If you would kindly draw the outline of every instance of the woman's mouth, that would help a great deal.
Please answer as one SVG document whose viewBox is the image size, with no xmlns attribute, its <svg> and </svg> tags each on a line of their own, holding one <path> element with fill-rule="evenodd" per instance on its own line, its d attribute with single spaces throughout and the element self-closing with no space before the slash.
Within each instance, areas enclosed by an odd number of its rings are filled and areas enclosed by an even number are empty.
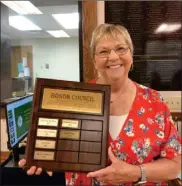
<svg viewBox="0 0 182 186">
<path fill-rule="evenodd" d="M 114 69 L 120 68 L 122 65 L 121 64 L 119 65 L 112 65 L 107 67 L 107 68 Z"/>
</svg>

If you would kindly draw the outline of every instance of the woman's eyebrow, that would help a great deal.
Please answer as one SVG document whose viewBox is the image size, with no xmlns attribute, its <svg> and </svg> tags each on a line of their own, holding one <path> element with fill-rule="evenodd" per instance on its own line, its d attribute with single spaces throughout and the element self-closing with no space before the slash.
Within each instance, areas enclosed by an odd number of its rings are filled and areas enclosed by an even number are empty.
<svg viewBox="0 0 182 186">
<path fill-rule="evenodd" d="M 106 46 L 102 46 L 98 48 L 99 50 L 104 49 L 110 49 Z"/>
<path fill-rule="evenodd" d="M 110 47 L 108 46 L 107 46 L 101 45 L 103 46 L 98 47 L 98 50 L 107 49 L 108 51 Z M 117 48 L 118 47 L 128 45 L 125 43 L 119 43 L 114 47 Z"/>
<path fill-rule="evenodd" d="M 120 46 L 124 46 L 128 44 L 122 43 L 119 44 L 115 46 L 117 47 Z"/>
</svg>

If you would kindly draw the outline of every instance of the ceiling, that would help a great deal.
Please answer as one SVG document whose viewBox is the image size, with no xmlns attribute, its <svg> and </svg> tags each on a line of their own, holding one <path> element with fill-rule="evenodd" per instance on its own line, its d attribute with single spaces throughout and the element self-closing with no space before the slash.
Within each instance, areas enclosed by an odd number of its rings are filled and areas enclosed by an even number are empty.
<svg viewBox="0 0 182 186">
<path fill-rule="evenodd" d="M 68 5 L 76 5 L 78 4 L 78 0 L 34 0 L 30 2 L 36 6 L 36 7 L 49 6 L 53 6 Z"/>
<path fill-rule="evenodd" d="M 20 31 L 10 26 L 10 29 L 9 34 L 11 39 L 24 39 L 43 38 L 55 38 L 48 33 L 44 31 L 47 30 L 63 30 L 71 37 L 78 37 L 78 29 L 65 29 L 53 18 L 51 14 L 68 13 L 78 12 L 78 1 L 74 0 L 75 1 L 63 0 L 32 0 L 34 1 L 30 1 L 44 14 L 38 15 L 26 15 L 25 17 L 32 21 L 34 23 L 42 29 L 43 30 L 37 31 Z M 10 9 L 9 10 L 9 16 L 18 15 L 17 13 Z"/>
</svg>

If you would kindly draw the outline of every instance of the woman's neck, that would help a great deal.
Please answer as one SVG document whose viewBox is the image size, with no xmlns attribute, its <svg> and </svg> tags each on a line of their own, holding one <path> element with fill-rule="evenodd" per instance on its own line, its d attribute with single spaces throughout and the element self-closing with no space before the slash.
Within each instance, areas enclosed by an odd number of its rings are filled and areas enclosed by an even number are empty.
<svg viewBox="0 0 182 186">
<path fill-rule="evenodd" d="M 107 80 L 102 77 L 100 77 L 97 81 L 97 83 L 102 84 L 107 84 L 111 85 L 111 93 L 117 94 L 119 92 L 121 94 L 125 93 L 127 91 L 127 87 L 128 87 L 130 83 L 130 79 L 128 78 L 120 79 L 111 81 Z"/>
<path fill-rule="evenodd" d="M 117 94 L 118 93 L 122 94 L 126 92 L 129 85 L 129 79 L 128 78 L 123 80 L 118 80 L 111 83 L 111 92 Z"/>
</svg>

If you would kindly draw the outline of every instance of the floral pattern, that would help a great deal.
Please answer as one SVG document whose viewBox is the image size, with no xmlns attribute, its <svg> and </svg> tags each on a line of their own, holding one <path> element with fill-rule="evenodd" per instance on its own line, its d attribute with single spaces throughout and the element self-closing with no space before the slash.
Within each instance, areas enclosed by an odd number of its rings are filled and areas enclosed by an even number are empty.
<svg viewBox="0 0 182 186">
<path fill-rule="evenodd" d="M 151 146 L 150 145 L 151 143 L 149 138 L 145 138 L 145 139 L 134 140 L 132 144 L 131 148 L 134 153 L 135 155 L 136 153 L 137 158 L 139 163 L 143 163 L 143 162 L 149 154 L 151 150 Z"/>
<path fill-rule="evenodd" d="M 137 90 L 137 94 L 131 110 L 117 139 L 113 140 L 109 134 L 108 146 L 111 146 L 113 152 L 118 159 L 125 161 L 130 164 L 137 165 L 154 161 L 158 157 L 163 157 L 171 159 L 180 154 L 181 154 L 181 140 L 175 126 L 169 111 L 161 96 L 158 92 L 139 84 L 135 83 Z M 95 180 L 88 179 L 84 173 L 66 173 L 66 185 L 103 185 L 100 183 Z M 168 183 L 147 183 L 143 185 L 150 186 L 164 186 Z M 128 186 L 132 185 L 132 183 L 127 183 L 120 186 Z"/>
<path fill-rule="evenodd" d="M 133 119 L 129 119 L 127 122 L 126 126 L 124 128 L 124 132 L 125 132 L 127 136 L 133 137 L 134 135 L 133 123 Z"/>
</svg>

